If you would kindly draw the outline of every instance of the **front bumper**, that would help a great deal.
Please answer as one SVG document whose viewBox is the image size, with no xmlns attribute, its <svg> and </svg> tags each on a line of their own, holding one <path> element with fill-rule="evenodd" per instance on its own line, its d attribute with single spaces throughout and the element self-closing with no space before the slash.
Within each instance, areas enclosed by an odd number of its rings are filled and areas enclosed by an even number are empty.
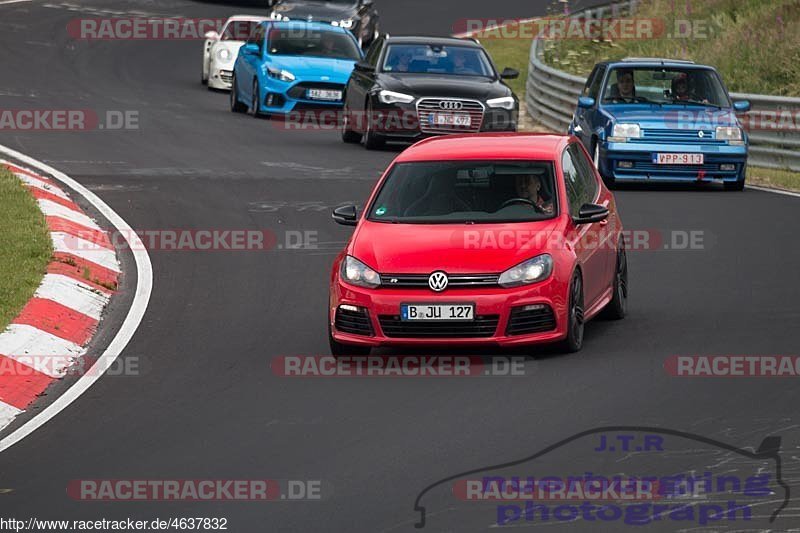
<svg viewBox="0 0 800 533">
<path fill-rule="evenodd" d="M 214 89 L 225 90 L 229 90 L 232 88 L 233 72 L 233 64 L 222 64 L 222 65 L 212 62 L 209 69 L 208 86 Z"/>
<path fill-rule="evenodd" d="M 718 180 L 732 182 L 744 180 L 748 152 L 746 144 L 742 146 L 722 144 L 707 145 L 697 144 L 665 144 L 634 142 L 618 143 L 601 142 L 599 148 L 600 154 L 600 171 L 603 176 L 612 176 L 617 181 L 644 181 L 689 182 Z M 660 153 L 703 153 L 705 162 L 701 165 L 659 165 L 653 162 L 654 155 Z M 721 165 L 733 165 L 732 169 L 722 169 Z M 631 168 L 624 168 L 626 163 Z"/>
<path fill-rule="evenodd" d="M 461 128 L 433 128 L 425 121 L 429 114 L 417 111 L 416 101 L 409 104 L 383 104 L 379 102 L 373 101 L 373 116 L 374 131 L 388 140 L 407 141 L 414 141 L 433 136 L 452 134 L 486 132 L 516 132 L 518 121 L 518 109 L 508 110 L 485 107 L 480 117 L 480 123 L 479 127 Z"/>
<path fill-rule="evenodd" d="M 386 346 L 450 346 L 455 345 L 508 347 L 558 341 L 566 337 L 567 310 L 566 299 L 568 287 L 554 276 L 543 282 L 525 287 L 512 288 L 454 289 L 441 293 L 434 293 L 425 289 L 367 289 L 344 283 L 339 279 L 334 283 L 331 293 L 329 309 L 329 319 L 333 338 L 340 343 L 373 347 Z M 399 321 L 400 306 L 405 303 L 438 303 L 475 304 L 475 321 L 460 324 L 469 331 L 470 323 L 481 328 L 480 336 L 464 336 L 462 328 L 457 334 L 450 333 L 440 337 L 437 332 L 426 331 L 425 336 L 413 336 L 413 326 L 411 332 L 398 333 L 398 327 L 409 322 Z M 509 334 L 512 310 L 537 305 L 547 306 L 552 310 L 553 324 L 546 330 L 533 333 Z M 340 305 L 350 305 L 366 310 L 370 328 L 369 334 L 355 334 L 341 331 L 337 328 L 336 313 Z M 441 326 L 445 332 L 452 331 L 452 322 L 439 322 L 434 328 Z M 492 326 L 496 317 L 496 327 Z"/>
<path fill-rule="evenodd" d="M 291 82 L 286 82 L 270 78 L 261 89 L 260 102 L 261 112 L 269 114 L 287 114 L 297 110 L 334 110 L 343 108 L 343 100 L 323 100 L 311 99 L 306 96 L 308 88 L 317 88 L 341 91 L 343 96 L 346 80 L 340 82 L 324 81 L 318 78 L 312 79 L 298 79 Z"/>
</svg>

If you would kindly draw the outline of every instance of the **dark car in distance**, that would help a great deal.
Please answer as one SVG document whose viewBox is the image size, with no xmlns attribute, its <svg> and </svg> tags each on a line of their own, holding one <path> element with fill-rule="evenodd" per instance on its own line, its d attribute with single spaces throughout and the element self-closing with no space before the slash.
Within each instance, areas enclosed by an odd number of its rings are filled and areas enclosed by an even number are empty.
<svg viewBox="0 0 800 533">
<path fill-rule="evenodd" d="M 323 22 L 349 30 L 356 38 L 360 45 L 364 48 L 368 47 L 379 35 L 379 14 L 372 0 L 270 0 L 272 10 L 270 15 L 273 20 L 285 21 L 292 20 L 301 20 L 309 22 Z"/>
<path fill-rule="evenodd" d="M 358 143 L 363 139 L 367 149 L 379 148 L 387 141 L 413 142 L 432 135 L 472 133 L 498 131 L 516 131 L 519 103 L 512 90 L 503 80 L 517 78 L 519 71 L 508 68 L 498 73 L 487 52 L 476 40 L 445 37 L 395 36 L 382 35 L 373 43 L 364 59 L 356 64 L 345 89 L 343 117 L 341 124 L 343 142 Z"/>
</svg>

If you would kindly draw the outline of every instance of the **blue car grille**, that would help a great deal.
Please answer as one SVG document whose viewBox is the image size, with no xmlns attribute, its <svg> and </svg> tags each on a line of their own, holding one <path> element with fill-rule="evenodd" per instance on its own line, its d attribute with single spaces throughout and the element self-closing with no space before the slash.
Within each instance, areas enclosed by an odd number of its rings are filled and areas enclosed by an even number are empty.
<svg viewBox="0 0 800 533">
<path fill-rule="evenodd" d="M 715 131 L 711 129 L 694 130 L 684 129 L 661 129 L 649 128 L 647 129 L 641 129 L 641 138 L 629 139 L 630 143 L 689 144 L 722 145 L 726 142 L 714 139 Z M 698 136 L 702 130 L 703 137 Z"/>
</svg>

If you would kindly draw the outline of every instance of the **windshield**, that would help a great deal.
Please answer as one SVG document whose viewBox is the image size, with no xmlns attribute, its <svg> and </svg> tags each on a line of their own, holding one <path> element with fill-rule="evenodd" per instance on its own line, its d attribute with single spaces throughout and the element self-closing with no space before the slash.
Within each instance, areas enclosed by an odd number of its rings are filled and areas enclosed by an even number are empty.
<svg viewBox="0 0 800 533">
<path fill-rule="evenodd" d="M 273 55 L 308 56 L 353 60 L 358 61 L 361 57 L 357 43 L 349 34 L 328 31 L 295 29 L 272 29 L 269 34 L 269 53 Z"/>
<path fill-rule="evenodd" d="M 392 168 L 368 213 L 368 220 L 379 222 L 425 223 L 463 223 L 467 222 L 486 223 L 544 220 L 557 214 L 552 162 L 538 161 L 447 161 L 398 163 Z"/>
<path fill-rule="evenodd" d="M 400 44 L 390 45 L 382 68 L 383 72 L 395 72 L 473 76 L 494 77 L 495 73 L 493 68 L 486 55 L 482 49 L 473 47 Z"/>
<path fill-rule="evenodd" d="M 722 107 L 730 107 L 730 101 L 715 72 L 707 69 L 691 69 L 648 67 L 637 67 L 635 68 L 615 68 L 609 74 L 603 93 L 603 103 L 641 103 L 707 105 Z"/>
<path fill-rule="evenodd" d="M 226 25 L 221 37 L 221 40 L 226 41 L 246 41 L 252 32 L 252 30 L 260 23 L 256 21 L 231 21 Z"/>
</svg>

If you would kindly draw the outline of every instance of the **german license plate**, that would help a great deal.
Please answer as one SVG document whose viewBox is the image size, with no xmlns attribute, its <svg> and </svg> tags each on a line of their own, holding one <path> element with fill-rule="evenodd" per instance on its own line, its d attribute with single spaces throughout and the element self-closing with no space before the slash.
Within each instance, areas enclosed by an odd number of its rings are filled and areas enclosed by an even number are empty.
<svg viewBox="0 0 800 533">
<path fill-rule="evenodd" d="M 444 126 L 452 126 L 469 127 L 471 124 L 471 119 L 470 115 L 466 114 L 440 113 L 431 113 L 429 117 L 429 122 L 431 125 Z"/>
<path fill-rule="evenodd" d="M 308 99 L 323 100 L 333 101 L 337 101 L 342 99 L 342 91 L 338 90 L 316 89 L 308 89 L 306 94 Z"/>
<path fill-rule="evenodd" d="M 652 162 L 661 165 L 700 165 L 704 163 L 704 154 L 700 153 L 658 153 L 652 155 Z"/>
<path fill-rule="evenodd" d="M 401 320 L 408 321 L 470 321 L 474 320 L 474 304 L 401 304 Z"/>
</svg>

